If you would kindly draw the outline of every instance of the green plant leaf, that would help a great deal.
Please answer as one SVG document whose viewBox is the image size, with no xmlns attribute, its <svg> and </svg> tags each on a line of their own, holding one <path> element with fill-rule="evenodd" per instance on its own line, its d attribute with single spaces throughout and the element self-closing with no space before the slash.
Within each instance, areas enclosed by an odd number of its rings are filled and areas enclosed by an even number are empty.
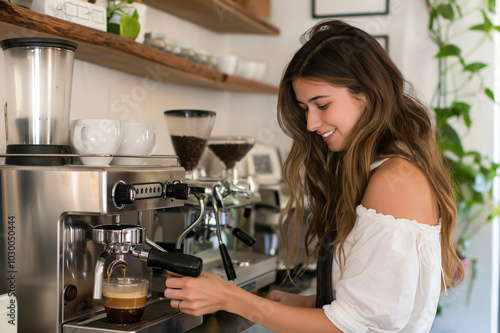
<svg viewBox="0 0 500 333">
<path fill-rule="evenodd" d="M 455 171 L 457 174 L 459 178 L 461 183 L 468 183 L 472 185 L 475 181 L 477 172 L 474 168 L 474 167 L 461 161 L 455 165 Z"/>
<path fill-rule="evenodd" d="M 487 96 L 493 101 L 495 101 L 495 97 L 493 92 L 488 88 L 487 87 L 484 91 Z"/>
<path fill-rule="evenodd" d="M 445 125 L 447 120 L 449 119 L 452 113 L 452 112 L 451 108 L 436 108 L 432 109 L 434 110 L 436 121 L 437 127 L 441 128 L 441 127 Z"/>
<path fill-rule="evenodd" d="M 476 151 L 468 151 L 462 156 L 466 157 L 469 156 L 473 156 L 474 158 L 474 163 L 479 164 L 481 163 L 482 159 L 482 157 L 480 153 Z"/>
<path fill-rule="evenodd" d="M 117 23 L 108 23 L 107 26 L 107 32 L 109 32 L 120 35 L 120 25 Z"/>
<path fill-rule="evenodd" d="M 440 49 L 438 53 L 435 57 L 438 58 L 446 57 L 451 56 L 456 56 L 460 57 L 461 53 L 461 49 L 458 47 L 452 44 L 448 44 L 441 48 Z"/>
<path fill-rule="evenodd" d="M 496 0 L 488 0 L 488 8 L 489 12 L 494 13 L 496 13 Z"/>
<path fill-rule="evenodd" d="M 454 16 L 454 12 L 453 8 L 451 4 L 440 4 L 437 8 L 437 10 L 442 17 L 449 20 L 453 20 Z"/>
<path fill-rule="evenodd" d="M 439 139 L 445 150 L 453 153 L 457 156 L 461 157 L 464 153 L 460 138 L 454 129 L 446 122 L 440 129 L 440 137 Z"/>
<path fill-rule="evenodd" d="M 464 71 L 469 71 L 474 73 L 477 72 L 483 68 L 488 66 L 488 65 L 483 63 L 477 62 L 469 64 L 464 67 Z"/>
<path fill-rule="evenodd" d="M 452 105 L 452 112 L 458 116 L 456 117 L 461 117 L 468 129 L 469 127 L 470 129 L 471 122 L 470 115 L 470 111 L 471 107 L 469 104 L 462 102 L 453 102 Z"/>
<path fill-rule="evenodd" d="M 470 28 L 470 30 L 480 31 L 484 31 L 488 36 L 490 34 L 491 30 L 495 28 L 495 26 L 494 26 L 484 10 L 481 10 L 483 16 L 483 20 L 484 20 L 483 24 L 476 25 Z"/>
<path fill-rule="evenodd" d="M 138 11 L 136 10 L 134 10 L 134 12 L 132 16 L 134 19 L 138 20 L 139 18 Z"/>
<path fill-rule="evenodd" d="M 461 19 L 463 16 L 461 9 L 461 8 L 454 0 L 453 2 L 454 4 L 458 14 Z"/>
<path fill-rule="evenodd" d="M 464 102 L 460 102 L 454 101 L 450 107 L 442 108 L 434 108 L 436 119 L 437 126 L 440 128 L 444 126 L 447 126 L 446 121 L 450 118 L 454 117 L 461 118 L 469 129 L 471 124 L 470 113 L 471 106 Z"/>
<path fill-rule="evenodd" d="M 140 24 L 137 19 L 133 17 L 128 14 L 123 14 L 120 19 L 120 35 L 129 39 L 134 40 L 136 39 L 139 33 L 140 29 Z"/>
</svg>

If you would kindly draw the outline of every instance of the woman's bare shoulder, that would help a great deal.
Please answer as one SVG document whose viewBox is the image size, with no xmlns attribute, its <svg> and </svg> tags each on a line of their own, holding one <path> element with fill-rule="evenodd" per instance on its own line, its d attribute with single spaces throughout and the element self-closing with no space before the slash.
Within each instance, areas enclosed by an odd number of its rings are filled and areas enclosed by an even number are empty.
<svg viewBox="0 0 500 333">
<path fill-rule="evenodd" d="M 379 213 L 393 216 L 396 218 L 403 218 L 417 221 L 421 223 L 432 225 L 436 225 L 439 218 L 437 204 L 434 193 L 424 173 L 415 165 L 409 161 L 403 158 L 396 157 L 388 160 L 374 170 L 370 179 L 362 200 L 361 204 L 367 208 L 375 209 Z"/>
</svg>

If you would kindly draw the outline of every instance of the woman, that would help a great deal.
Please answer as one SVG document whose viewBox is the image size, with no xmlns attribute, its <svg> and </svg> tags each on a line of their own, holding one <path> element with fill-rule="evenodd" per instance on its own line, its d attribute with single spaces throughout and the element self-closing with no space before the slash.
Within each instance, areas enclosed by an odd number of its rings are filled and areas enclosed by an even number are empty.
<svg viewBox="0 0 500 333">
<path fill-rule="evenodd" d="M 463 268 L 455 250 L 453 239 L 456 223 L 456 208 L 451 184 L 437 145 L 430 115 L 424 106 L 408 92 L 402 75 L 376 40 L 361 30 L 339 21 L 320 22 L 306 34 L 306 39 L 285 70 L 280 86 L 278 106 L 278 117 L 281 127 L 293 140 L 292 148 L 284 164 L 284 180 L 293 194 L 282 216 L 281 221 L 294 209 L 292 227 L 285 237 L 289 265 L 297 258 L 302 220 L 306 205 L 311 211 L 305 242 L 308 247 L 315 239 L 319 240 L 309 257 L 318 256 L 318 286 L 316 295 L 302 296 L 272 290 L 265 299 L 246 292 L 214 275 L 204 272 L 199 278 L 175 277 L 167 279 L 165 296 L 172 299 L 171 304 L 188 314 L 199 315 L 222 310 L 232 312 L 279 332 L 427 332 L 431 329 L 441 291 L 452 284 L 456 274 L 462 279 Z"/>
</svg>

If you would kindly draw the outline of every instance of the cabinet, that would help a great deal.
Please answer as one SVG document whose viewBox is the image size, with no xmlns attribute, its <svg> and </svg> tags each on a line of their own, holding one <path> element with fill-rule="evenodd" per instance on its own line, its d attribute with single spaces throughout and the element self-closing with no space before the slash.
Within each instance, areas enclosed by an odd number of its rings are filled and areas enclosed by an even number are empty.
<svg viewBox="0 0 500 333">
<path fill-rule="evenodd" d="M 90 28 L 29 10 L 19 6 L 0 0 L 0 39 L 20 37 L 48 37 L 68 39 L 76 42 L 79 46 L 75 54 L 75 58 L 124 72 L 159 81 L 183 85 L 193 86 L 219 90 L 274 94 L 277 94 L 278 88 L 274 86 L 227 74 L 160 50 L 150 46 L 138 43 L 114 34 Z M 164 2 L 161 0 L 151 0 L 144 3 Z M 171 0 L 180 3 L 185 3 L 184 0 Z"/>
</svg>

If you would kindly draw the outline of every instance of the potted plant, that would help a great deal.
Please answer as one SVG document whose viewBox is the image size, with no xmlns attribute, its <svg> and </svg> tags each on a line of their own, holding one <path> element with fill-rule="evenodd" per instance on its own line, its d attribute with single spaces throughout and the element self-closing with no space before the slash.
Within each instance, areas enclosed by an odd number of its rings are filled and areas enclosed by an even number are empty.
<svg viewBox="0 0 500 333">
<path fill-rule="evenodd" d="M 139 16 L 137 10 L 132 6 L 133 0 L 125 0 L 121 1 L 107 1 L 107 31 L 134 40 L 138 37 L 141 26 L 139 22 Z M 132 12 L 132 14 L 128 13 Z"/>
<path fill-rule="evenodd" d="M 439 141 L 442 154 L 448 164 L 451 175 L 457 186 L 457 204 L 458 210 L 457 233 L 457 251 L 470 275 L 470 280 L 467 292 L 467 304 L 469 301 L 476 273 L 476 258 L 468 258 L 467 251 L 470 239 L 498 214 L 498 207 L 493 200 L 492 184 L 499 165 L 477 151 L 465 150 L 456 128 L 460 127 L 468 130 L 471 126 L 470 112 L 474 112 L 474 99 L 482 94 L 495 103 L 495 95 L 487 84 L 483 74 L 488 65 L 484 63 L 469 60 L 480 48 L 484 43 L 491 40 L 491 35 L 499 31 L 500 27 L 494 26 L 489 17 L 495 10 L 495 0 L 481 1 L 473 8 L 463 8 L 459 0 L 425 0 L 429 17 L 428 29 L 430 37 L 439 49 L 435 57 L 438 62 L 438 83 L 430 104 L 435 113 Z M 469 34 L 477 35 L 476 45 L 460 45 L 459 38 Z M 474 24 L 468 24 L 471 17 L 479 17 L 483 20 Z M 441 307 L 437 307 L 439 315 Z"/>
</svg>

